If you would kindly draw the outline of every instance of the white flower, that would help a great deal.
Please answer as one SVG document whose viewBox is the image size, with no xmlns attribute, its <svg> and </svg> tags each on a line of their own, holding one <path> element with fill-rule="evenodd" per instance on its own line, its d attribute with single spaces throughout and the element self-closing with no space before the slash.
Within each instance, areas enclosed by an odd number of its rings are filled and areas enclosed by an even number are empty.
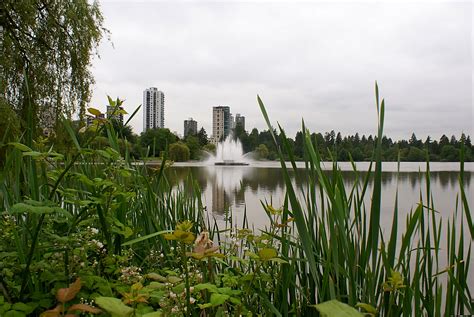
<svg viewBox="0 0 474 317">
<path fill-rule="evenodd" d="M 190 297 L 190 303 L 193 304 L 195 303 L 196 299 L 192 297 Z"/>
</svg>

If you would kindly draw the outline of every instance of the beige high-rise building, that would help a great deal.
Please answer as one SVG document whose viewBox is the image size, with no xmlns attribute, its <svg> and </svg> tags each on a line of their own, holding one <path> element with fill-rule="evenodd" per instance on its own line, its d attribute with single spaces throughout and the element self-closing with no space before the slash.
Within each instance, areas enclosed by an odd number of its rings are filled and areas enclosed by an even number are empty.
<svg viewBox="0 0 474 317">
<path fill-rule="evenodd" d="M 215 144 L 224 139 L 230 134 L 231 130 L 231 124 L 232 126 L 230 108 L 229 106 L 214 106 L 213 109 L 213 132 L 211 142 Z"/>
</svg>

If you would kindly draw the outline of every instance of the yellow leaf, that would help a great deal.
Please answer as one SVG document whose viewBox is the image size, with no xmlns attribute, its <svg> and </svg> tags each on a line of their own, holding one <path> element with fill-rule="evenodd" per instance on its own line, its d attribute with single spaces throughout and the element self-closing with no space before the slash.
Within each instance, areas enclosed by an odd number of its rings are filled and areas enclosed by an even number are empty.
<svg viewBox="0 0 474 317">
<path fill-rule="evenodd" d="M 177 240 L 177 238 L 174 233 L 166 233 L 162 235 L 164 236 L 163 237 L 167 240 Z"/>
<path fill-rule="evenodd" d="M 262 261 L 267 261 L 273 258 L 277 257 L 277 253 L 275 249 L 271 248 L 264 248 L 258 251 L 258 255 Z"/>
<path fill-rule="evenodd" d="M 88 108 L 87 111 L 93 115 L 96 116 L 100 116 L 102 114 L 98 109 L 92 108 Z"/>
<path fill-rule="evenodd" d="M 358 303 L 356 306 L 356 307 L 364 309 L 367 313 L 374 315 L 378 314 L 377 313 L 377 311 L 372 305 L 364 303 Z"/>
</svg>

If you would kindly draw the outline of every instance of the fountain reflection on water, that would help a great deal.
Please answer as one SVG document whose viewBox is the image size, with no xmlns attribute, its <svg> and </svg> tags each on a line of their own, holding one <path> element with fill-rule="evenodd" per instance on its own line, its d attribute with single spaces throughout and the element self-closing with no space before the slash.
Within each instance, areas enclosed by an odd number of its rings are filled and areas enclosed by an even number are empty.
<svg viewBox="0 0 474 317">
<path fill-rule="evenodd" d="M 243 150 L 242 145 L 239 139 L 234 139 L 232 135 L 230 135 L 223 141 L 219 142 L 216 148 L 216 153 L 209 158 L 207 162 L 216 165 L 249 165 L 250 161 L 251 161 L 247 154 L 244 154 Z"/>
</svg>

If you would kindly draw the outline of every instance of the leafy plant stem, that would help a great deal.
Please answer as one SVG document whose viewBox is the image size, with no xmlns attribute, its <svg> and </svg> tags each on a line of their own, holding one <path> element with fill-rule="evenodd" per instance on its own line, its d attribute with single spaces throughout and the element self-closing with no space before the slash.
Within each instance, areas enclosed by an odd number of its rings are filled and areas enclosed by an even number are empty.
<svg viewBox="0 0 474 317">
<path fill-rule="evenodd" d="M 46 214 L 42 214 L 34 231 L 32 241 L 26 262 L 26 264 L 22 274 L 22 281 L 20 291 L 20 297 L 24 296 L 24 292 L 28 282 L 29 271 L 38 241 L 38 237 L 44 222 Z M 73 157 L 69 163 L 61 173 L 52 188 L 50 194 L 49 192 L 48 200 L 52 200 L 61 182 L 68 172 L 76 162 L 82 155 L 80 147 L 78 145 L 78 151 Z M 96 135 L 85 142 L 85 148 L 94 140 Z M 98 136 L 102 130 L 104 126 L 101 126 L 98 130 Z M 70 126 L 64 121 L 66 128 L 70 128 Z M 73 137 L 73 134 L 70 136 Z M 69 133 L 73 133 L 72 131 Z"/>
<path fill-rule="evenodd" d="M 184 267 L 185 279 L 186 299 L 186 306 L 187 310 L 186 315 L 191 316 L 190 297 L 190 286 L 189 277 L 188 264 L 188 260 L 186 254 L 186 250 L 184 242 L 181 247 L 182 253 L 182 260 Z"/>
</svg>

